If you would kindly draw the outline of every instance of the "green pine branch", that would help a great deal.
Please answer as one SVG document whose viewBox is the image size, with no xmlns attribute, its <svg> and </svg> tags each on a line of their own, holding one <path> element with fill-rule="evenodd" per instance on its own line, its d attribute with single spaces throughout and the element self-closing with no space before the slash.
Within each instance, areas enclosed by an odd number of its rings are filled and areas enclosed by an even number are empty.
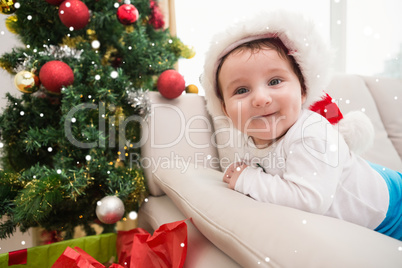
<svg viewBox="0 0 402 268">
<path fill-rule="evenodd" d="M 155 85 L 159 74 L 173 67 L 182 54 L 185 47 L 178 38 L 171 36 L 168 29 L 154 29 L 149 23 L 151 12 L 149 0 L 132 1 L 141 16 L 132 26 L 121 25 L 116 16 L 115 0 L 82 0 L 91 11 L 91 19 L 83 30 L 71 31 L 58 18 L 58 7 L 49 4 L 45 1 L 29 0 L 19 0 L 20 7 L 13 15 L 17 18 L 11 25 L 24 45 L 0 56 L 0 66 L 13 75 L 22 70 L 31 71 L 38 77 L 43 64 L 53 60 L 60 60 L 69 65 L 74 72 L 74 83 L 62 89 L 60 95 L 51 94 L 41 85 L 37 86 L 38 91 L 32 94 L 22 94 L 19 98 L 7 93 L 7 104 L 0 116 L 0 137 L 3 169 L 0 173 L 0 213 L 8 219 L 0 225 L 0 238 L 8 237 L 18 228 L 24 232 L 31 227 L 40 226 L 48 230 L 64 231 L 67 238 L 72 237 L 74 226 L 83 225 L 88 235 L 94 233 L 90 225 L 97 221 L 95 210 L 97 201 L 108 195 L 116 195 L 123 201 L 127 212 L 138 210 L 147 194 L 142 168 L 136 163 L 130 163 L 131 156 L 139 157 L 140 149 L 132 145 L 141 139 L 140 121 L 127 122 L 123 120 L 140 113 L 142 107 L 133 107 L 128 93 L 156 90 Z M 94 49 L 91 44 L 95 39 L 101 43 L 99 49 Z M 109 227 L 104 230 L 114 229 Z"/>
</svg>

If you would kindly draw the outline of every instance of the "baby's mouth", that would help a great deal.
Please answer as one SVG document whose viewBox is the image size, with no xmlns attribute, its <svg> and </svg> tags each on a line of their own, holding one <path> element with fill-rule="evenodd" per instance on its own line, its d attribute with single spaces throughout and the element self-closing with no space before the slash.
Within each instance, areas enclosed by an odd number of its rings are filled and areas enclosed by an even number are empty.
<svg viewBox="0 0 402 268">
<path fill-rule="evenodd" d="M 255 116 L 252 118 L 257 119 L 262 119 L 271 117 L 276 114 L 276 112 L 273 112 L 271 113 L 264 114 L 262 115 Z"/>
</svg>

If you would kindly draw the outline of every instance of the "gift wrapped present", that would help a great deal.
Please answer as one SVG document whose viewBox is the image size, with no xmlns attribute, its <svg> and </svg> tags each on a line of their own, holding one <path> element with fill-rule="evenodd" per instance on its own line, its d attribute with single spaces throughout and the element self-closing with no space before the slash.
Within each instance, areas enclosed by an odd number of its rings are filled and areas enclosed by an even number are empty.
<svg viewBox="0 0 402 268">
<path fill-rule="evenodd" d="M 101 263 L 107 263 L 113 256 L 116 260 L 117 255 L 116 252 L 116 240 L 117 236 L 114 232 L 113 233 L 105 234 L 90 236 L 58 242 L 47 245 L 39 246 L 7 253 L 0 255 L 0 267 L 23 268 L 32 268 L 36 267 L 45 268 L 50 268 L 63 253 L 67 247 L 72 247 L 70 248 L 78 247 Z"/>
<path fill-rule="evenodd" d="M 52 266 L 52 268 L 106 268 L 106 266 L 102 264 L 95 259 L 90 255 L 80 248 L 75 246 L 74 249 L 67 247 L 65 251 L 61 255 Z M 108 268 L 123 268 L 120 264 L 113 264 Z"/>
<path fill-rule="evenodd" d="M 160 226 L 152 235 L 140 228 L 138 228 L 128 231 L 119 231 L 117 237 L 117 252 L 120 264 L 125 267 L 136 268 L 152 268 L 156 267 L 161 268 L 178 268 L 183 267 L 187 252 L 187 227 L 185 220 L 165 224 Z"/>
<path fill-rule="evenodd" d="M 58 242 L 48 245 L 35 247 L 0 255 L 0 267 L 25 268 L 33 267 L 66 268 L 173 268 L 179 268 L 183 267 L 185 261 L 187 250 L 187 226 L 184 220 L 161 225 L 152 235 L 139 227 L 129 231 L 120 231 L 116 234 L 105 234 L 80 238 Z M 108 263 L 111 259 L 115 259 L 117 263 L 112 264 Z"/>
</svg>

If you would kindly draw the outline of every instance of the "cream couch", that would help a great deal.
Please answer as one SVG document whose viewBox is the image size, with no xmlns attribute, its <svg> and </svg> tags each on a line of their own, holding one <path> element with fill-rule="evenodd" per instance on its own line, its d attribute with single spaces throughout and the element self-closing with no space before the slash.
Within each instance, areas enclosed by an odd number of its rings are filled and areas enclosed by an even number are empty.
<svg viewBox="0 0 402 268">
<path fill-rule="evenodd" d="M 402 267 L 402 242 L 388 237 L 371 230 L 337 219 L 308 213 L 294 209 L 271 204 L 258 202 L 240 193 L 228 189 L 222 178 L 213 125 L 205 109 L 205 102 L 202 96 L 187 94 L 173 100 L 164 99 L 158 92 L 151 92 L 152 112 L 148 120 L 143 126 L 142 163 L 145 169 L 145 173 L 151 195 L 146 203 L 141 207 L 139 215 L 139 226 L 151 231 L 165 223 L 188 218 L 188 250 L 185 266 L 190 268 L 207 267 L 363 267 Z M 369 160 L 402 172 L 402 80 L 376 78 L 353 75 L 341 75 L 334 78 L 327 92 L 338 101 L 341 111 L 362 110 L 372 119 L 376 131 L 375 143 L 371 149 L 362 156 Z"/>
</svg>

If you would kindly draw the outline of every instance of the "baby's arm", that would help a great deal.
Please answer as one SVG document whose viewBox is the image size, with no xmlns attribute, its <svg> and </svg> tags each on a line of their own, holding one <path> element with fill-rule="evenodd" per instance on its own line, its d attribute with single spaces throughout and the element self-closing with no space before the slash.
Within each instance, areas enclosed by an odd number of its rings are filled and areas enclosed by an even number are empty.
<svg viewBox="0 0 402 268">
<path fill-rule="evenodd" d="M 276 174 L 269 174 L 271 170 L 266 168 L 267 173 L 260 167 L 249 166 L 245 168 L 238 174 L 234 189 L 259 201 L 271 203 L 295 208 L 319 214 L 323 214 L 328 210 L 332 203 L 340 180 L 342 169 L 342 163 L 333 166 L 322 160 L 306 154 L 302 146 L 298 143 L 297 146 L 291 148 L 292 154 L 287 155 L 286 167 L 282 175 Z"/>
<path fill-rule="evenodd" d="M 227 168 L 225 173 L 223 179 L 224 182 L 228 183 L 228 187 L 231 189 L 235 189 L 235 186 L 238 179 L 243 170 L 249 166 L 242 162 L 236 162 L 234 163 L 233 163 Z"/>
</svg>

